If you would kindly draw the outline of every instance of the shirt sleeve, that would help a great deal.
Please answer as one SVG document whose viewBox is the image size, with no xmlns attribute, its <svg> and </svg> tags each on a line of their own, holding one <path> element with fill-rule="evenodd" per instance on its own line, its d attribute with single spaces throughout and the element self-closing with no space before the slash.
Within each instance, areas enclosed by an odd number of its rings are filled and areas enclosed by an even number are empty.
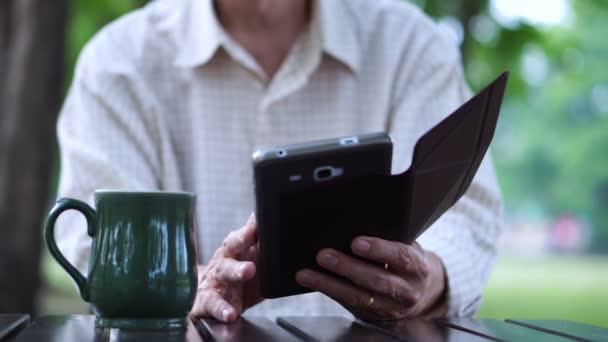
<svg viewBox="0 0 608 342">
<path fill-rule="evenodd" d="M 474 315 L 481 302 L 482 292 L 496 259 L 496 244 L 503 226 L 502 219 L 502 200 L 491 158 L 488 152 L 470 186 L 461 199 L 451 208 L 418 239 L 422 247 L 437 254 L 443 262 L 447 277 L 447 316 Z M 404 75 L 389 124 L 389 130 L 394 142 L 394 172 L 404 172 L 410 165 L 414 146 L 418 138 L 470 98 L 471 93 L 464 79 L 459 56 L 455 48 L 445 49 L 446 44 L 429 44 L 427 50 L 420 54 L 411 70 L 415 70 Z"/>
<path fill-rule="evenodd" d="M 72 84 L 60 114 L 57 128 L 61 159 L 61 171 L 59 185 L 59 196 L 78 199 L 93 205 L 93 194 L 96 189 L 152 190 L 160 187 L 160 166 L 158 144 L 160 140 L 158 122 L 154 122 L 153 108 L 146 104 L 143 91 L 134 78 L 130 77 L 130 66 L 124 63 L 125 58 L 109 45 L 105 37 L 97 37 L 85 50 L 80 57 Z M 82 216 L 71 212 L 65 212 L 57 221 L 56 236 L 60 249 L 65 255 L 81 272 L 87 269 L 91 240 L 86 233 L 86 225 Z"/>
</svg>

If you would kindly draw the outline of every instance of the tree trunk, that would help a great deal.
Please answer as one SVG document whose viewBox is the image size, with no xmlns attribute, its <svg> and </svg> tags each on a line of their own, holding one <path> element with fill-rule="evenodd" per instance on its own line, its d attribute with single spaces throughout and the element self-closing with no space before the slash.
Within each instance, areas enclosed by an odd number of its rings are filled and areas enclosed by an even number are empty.
<svg viewBox="0 0 608 342">
<path fill-rule="evenodd" d="M 60 104 L 64 56 L 65 33 L 67 16 L 67 0 L 0 0 L 0 312 L 25 312 L 35 314 L 36 294 L 40 284 L 39 263 L 41 252 L 41 223 L 47 209 L 52 164 L 55 150 L 55 124 Z"/>
</svg>

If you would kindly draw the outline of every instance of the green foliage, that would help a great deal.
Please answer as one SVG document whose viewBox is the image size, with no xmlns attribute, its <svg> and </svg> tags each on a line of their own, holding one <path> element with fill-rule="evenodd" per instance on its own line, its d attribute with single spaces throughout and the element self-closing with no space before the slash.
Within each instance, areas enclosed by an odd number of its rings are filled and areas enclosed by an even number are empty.
<svg viewBox="0 0 608 342">
<path fill-rule="evenodd" d="M 452 16 L 461 20 L 465 29 L 463 52 L 466 75 L 473 89 L 479 89 L 504 70 L 511 70 L 511 77 L 493 148 L 494 158 L 509 214 L 526 212 L 525 208 L 532 207 L 548 220 L 563 214 L 572 214 L 591 223 L 593 230 L 592 248 L 596 251 L 608 252 L 608 147 L 608 70 L 604 65 L 608 57 L 608 46 L 605 42 L 608 31 L 605 20 L 608 14 L 608 1 L 569 1 L 574 16 L 572 23 L 559 26 L 537 27 L 522 22 L 512 27 L 503 27 L 488 13 L 488 1 L 468 1 L 464 10 L 465 2 L 423 1 L 416 1 L 426 12 L 438 17 Z M 472 38 L 472 21 L 482 17 L 497 31 L 492 40 L 480 42 Z M 532 76 L 539 71 L 542 77 L 535 80 Z M 532 58 L 532 67 L 526 65 Z"/>
<path fill-rule="evenodd" d="M 70 17 L 70 21 L 68 26 L 67 39 L 68 50 L 67 51 L 67 66 L 68 74 L 66 78 L 66 90 L 70 83 L 75 63 L 82 48 L 100 28 L 109 22 L 130 11 L 144 4 L 144 0 L 74 0 L 71 2 Z"/>
</svg>

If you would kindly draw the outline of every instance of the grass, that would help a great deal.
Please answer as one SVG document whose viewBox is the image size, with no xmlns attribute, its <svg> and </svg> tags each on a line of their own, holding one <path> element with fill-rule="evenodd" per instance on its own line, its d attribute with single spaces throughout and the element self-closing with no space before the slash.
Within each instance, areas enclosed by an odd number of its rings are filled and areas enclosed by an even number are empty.
<svg viewBox="0 0 608 342">
<path fill-rule="evenodd" d="M 574 320 L 608 328 L 608 257 L 593 257 L 585 256 L 579 257 L 552 256 L 541 258 L 518 258 L 510 257 L 500 258 L 486 288 L 482 305 L 477 317 L 506 319 L 504 318 L 536 318 Z M 40 314 L 88 313 L 88 305 L 81 300 L 75 287 L 65 272 L 47 255 L 43 262 L 43 275 L 48 283 L 40 294 L 39 307 Z"/>
<path fill-rule="evenodd" d="M 536 318 L 573 320 L 608 327 L 608 257 L 576 257 L 553 256 L 541 258 L 503 258 L 499 260 L 486 288 L 482 305 L 477 316 L 491 318 Z"/>
</svg>

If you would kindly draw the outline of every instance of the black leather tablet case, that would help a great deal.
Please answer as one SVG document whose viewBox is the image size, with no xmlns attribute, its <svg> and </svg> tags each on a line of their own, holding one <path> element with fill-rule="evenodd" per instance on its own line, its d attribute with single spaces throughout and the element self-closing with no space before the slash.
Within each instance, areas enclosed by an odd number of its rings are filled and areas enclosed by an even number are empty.
<svg viewBox="0 0 608 342">
<path fill-rule="evenodd" d="M 411 243 L 430 226 L 464 194 L 471 182 L 491 142 L 495 129 L 508 77 L 506 72 L 421 137 L 416 144 L 410 168 L 402 174 L 365 176 L 341 180 L 327 184 L 320 183 L 303 191 L 279 193 L 273 206 L 278 209 L 278 213 L 265 222 L 258 222 L 261 243 L 259 268 L 263 297 L 273 298 L 309 292 L 295 283 L 295 273 L 302 268 L 319 269 L 315 261 L 315 255 L 320 249 L 330 247 L 349 253 L 351 240 L 359 235 L 374 236 L 390 240 Z"/>
</svg>

